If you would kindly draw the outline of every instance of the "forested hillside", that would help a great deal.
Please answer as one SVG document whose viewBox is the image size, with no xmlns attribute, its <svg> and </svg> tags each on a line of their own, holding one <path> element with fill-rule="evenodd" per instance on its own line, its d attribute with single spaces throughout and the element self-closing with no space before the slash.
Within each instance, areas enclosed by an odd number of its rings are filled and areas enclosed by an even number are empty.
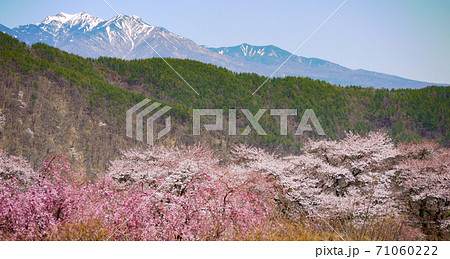
<svg viewBox="0 0 450 259">
<path fill-rule="evenodd" d="M 337 139 L 343 137 L 348 130 L 361 134 L 384 128 L 395 141 L 414 142 L 424 139 L 433 139 L 448 147 L 450 141 L 450 114 L 449 87 L 432 86 L 417 90 L 392 90 L 355 87 L 342 87 L 307 78 L 291 77 L 270 79 L 256 94 L 252 94 L 266 78 L 255 74 L 235 73 L 223 68 L 195 61 L 172 59 L 166 59 L 200 95 L 191 89 L 159 58 L 127 61 L 111 58 L 87 59 L 38 43 L 30 47 L 0 32 L 0 117 L 0 148 L 12 154 L 27 157 L 36 169 L 45 158 L 62 152 L 71 154 L 73 159 L 92 172 L 104 169 L 107 163 L 117 157 L 121 149 L 141 144 L 125 136 L 125 111 L 145 98 L 159 101 L 172 107 L 173 129 L 158 145 L 171 146 L 181 144 L 192 144 L 199 141 L 205 142 L 214 149 L 225 150 L 233 143 L 246 142 L 253 145 L 283 152 L 298 153 L 305 139 L 318 135 L 309 133 L 302 136 L 293 136 L 304 109 L 313 109 L 326 133 L 325 138 Z M 247 136 L 227 136 L 227 128 L 222 132 L 206 132 L 199 136 L 192 136 L 192 109 L 209 108 L 224 109 L 225 116 L 228 109 L 248 109 L 254 114 L 260 109 L 298 109 L 300 116 L 290 118 L 288 136 L 280 136 L 278 118 L 266 112 L 260 121 L 268 136 L 258 136 L 254 130 Z M 249 124 L 245 117 L 238 114 L 238 133 Z"/>
</svg>

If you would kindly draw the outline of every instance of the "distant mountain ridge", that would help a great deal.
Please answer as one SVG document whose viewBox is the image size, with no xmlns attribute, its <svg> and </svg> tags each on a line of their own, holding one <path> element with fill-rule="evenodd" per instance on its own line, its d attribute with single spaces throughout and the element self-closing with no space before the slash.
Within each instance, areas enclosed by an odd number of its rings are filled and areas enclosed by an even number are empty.
<svg viewBox="0 0 450 259">
<path fill-rule="evenodd" d="M 272 45 L 264 46 L 256 46 L 245 43 L 237 46 L 231 47 L 207 48 L 212 51 L 216 52 L 220 54 L 242 59 L 252 62 L 256 62 L 261 63 L 267 65 L 279 65 L 285 60 L 289 58 L 290 61 L 302 63 L 314 67 L 338 65 L 328 61 L 315 58 L 307 58 L 294 55 L 287 51 Z"/>
<path fill-rule="evenodd" d="M 212 48 L 201 46 L 189 39 L 172 33 L 163 27 L 149 25 L 140 18 L 134 15 L 119 15 L 105 21 L 84 12 L 69 14 L 61 12 L 55 16 L 48 16 L 40 23 L 19 26 L 11 29 L 0 24 L 0 30 L 15 37 L 29 45 L 39 42 L 85 57 L 97 58 L 101 56 L 114 57 L 124 59 L 143 59 L 155 57 L 166 57 L 195 60 L 224 67 L 233 71 L 255 73 L 266 76 L 270 75 L 288 58 L 293 55 L 275 75 L 275 77 L 294 76 L 308 77 L 322 80 L 339 85 L 358 85 L 366 87 L 385 88 L 421 88 L 432 84 L 365 70 L 353 70 L 322 59 L 301 57 L 272 45 L 264 46 L 256 46 L 245 43 L 237 46 L 229 47 Z"/>
</svg>

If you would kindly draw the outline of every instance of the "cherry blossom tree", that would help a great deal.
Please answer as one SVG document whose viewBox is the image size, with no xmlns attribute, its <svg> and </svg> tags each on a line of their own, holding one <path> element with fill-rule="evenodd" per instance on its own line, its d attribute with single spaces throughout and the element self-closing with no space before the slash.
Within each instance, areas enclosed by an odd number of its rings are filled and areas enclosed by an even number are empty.
<svg viewBox="0 0 450 259">
<path fill-rule="evenodd" d="M 20 157 L 9 155 L 4 152 L 0 150 L 0 183 L 1 183 L 13 178 L 18 182 L 20 186 L 24 187 L 30 185 L 32 181 L 36 179 L 37 175 L 31 167 L 27 161 Z"/>
<path fill-rule="evenodd" d="M 393 195 L 391 188 L 391 183 L 395 173 L 393 169 L 394 162 L 399 154 L 392 142 L 384 132 L 373 132 L 364 137 L 350 133 L 340 142 L 328 140 L 314 141 L 307 142 L 304 149 L 306 154 L 298 156 L 292 156 L 281 158 L 267 153 L 263 150 L 244 146 L 239 146 L 234 149 L 235 161 L 245 167 L 257 171 L 274 176 L 287 191 L 288 197 L 299 204 L 305 210 L 316 210 L 327 216 L 333 216 L 345 214 L 354 217 L 366 215 L 382 215 L 396 212 L 396 204 L 392 199 Z"/>
<path fill-rule="evenodd" d="M 160 148 L 153 148 L 146 150 L 125 152 L 122 158 L 112 162 L 108 173 L 102 176 L 94 183 L 88 183 L 72 171 L 70 164 L 61 156 L 54 157 L 45 161 L 36 178 L 27 189 L 19 188 L 21 184 L 15 177 L 2 182 L 0 197 L 0 231 L 2 238 L 16 240 L 48 240 L 59 229 L 66 224 L 83 224 L 94 219 L 101 220 L 102 226 L 110 234 L 109 239 L 118 240 L 218 240 L 230 238 L 237 231 L 248 231 L 263 222 L 270 213 L 269 203 L 273 198 L 260 195 L 270 193 L 270 182 L 259 174 L 249 171 L 245 175 L 220 166 L 210 150 L 202 147 L 192 147 L 167 150 Z"/>
<path fill-rule="evenodd" d="M 402 145 L 399 148 L 405 158 L 396 167 L 399 173 L 397 182 L 402 189 L 402 198 L 407 211 L 413 216 L 414 220 L 426 228 L 426 230 L 436 237 L 443 236 L 450 237 L 450 219 L 449 215 L 450 209 L 450 150 L 447 148 L 441 148 L 437 145 L 432 143 L 423 143 L 409 146 Z"/>
<path fill-rule="evenodd" d="M 184 240 L 221 239 L 231 234 L 235 231 L 246 231 L 259 224 L 267 217 L 270 211 L 268 204 L 270 197 L 262 196 L 261 193 L 270 193 L 270 185 L 264 177 L 251 171 L 237 171 L 225 166 L 220 166 L 212 151 L 202 146 L 175 148 L 168 150 L 157 147 L 145 150 L 133 150 L 124 152 L 122 158 L 112 162 L 108 172 L 109 176 L 128 191 L 139 189 L 148 194 L 144 196 L 146 200 L 139 200 L 139 209 L 147 211 L 132 214 L 136 215 L 146 215 L 146 222 L 153 222 L 153 232 L 166 240 L 175 238 Z M 166 233 L 163 237 L 160 233 Z"/>
<path fill-rule="evenodd" d="M 0 163 L 6 167 L 11 177 L 7 178 L 1 184 L 0 199 L 0 231 L 2 238 L 17 240 L 40 240 L 46 238 L 50 233 L 51 229 L 71 215 L 76 205 L 76 190 L 68 183 L 66 179 L 62 178 L 61 174 L 70 174 L 70 167 L 66 160 L 61 157 L 55 157 L 46 162 L 40 173 L 35 173 L 24 159 L 10 156 L 1 156 Z"/>
<path fill-rule="evenodd" d="M 95 181 L 88 181 L 84 173 L 74 168 L 63 155 L 58 155 L 45 160 L 41 169 L 35 172 L 25 160 L 0 151 L 0 238 L 6 240 L 228 240 L 262 226 L 275 226 L 281 230 L 284 223 L 270 221 L 280 216 L 294 220 L 305 220 L 298 215 L 306 215 L 314 222 L 341 222 L 360 230 L 371 220 L 374 226 L 379 226 L 393 218 L 414 221 L 432 238 L 448 238 L 449 228 L 448 212 L 450 199 L 449 150 L 432 143 L 394 145 L 385 132 L 371 132 L 364 136 L 350 134 L 340 141 L 327 140 L 307 141 L 302 155 L 282 157 L 264 150 L 244 145 L 235 146 L 231 151 L 232 160 L 220 160 L 213 150 L 201 145 L 187 147 L 134 149 L 123 151 L 121 156 L 110 162 L 108 170 L 98 176 Z M 89 234 L 79 229 L 93 229 Z"/>
</svg>

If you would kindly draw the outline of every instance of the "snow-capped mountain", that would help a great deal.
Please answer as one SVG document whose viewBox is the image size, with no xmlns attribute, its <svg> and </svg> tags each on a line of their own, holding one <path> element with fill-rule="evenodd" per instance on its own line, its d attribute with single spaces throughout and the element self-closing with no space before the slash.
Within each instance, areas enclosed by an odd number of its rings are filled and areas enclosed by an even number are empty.
<svg viewBox="0 0 450 259">
<path fill-rule="evenodd" d="M 281 60 L 285 60 L 291 56 L 289 52 L 272 45 L 266 46 L 255 46 L 245 43 L 240 45 L 232 47 L 208 48 L 209 49 L 220 54 L 242 59 L 253 62 L 257 62 L 270 65 L 275 64 Z"/>
<path fill-rule="evenodd" d="M 12 35 L 28 44 L 33 44 L 37 42 L 42 42 L 69 52 L 86 57 L 94 57 L 105 56 L 129 59 L 157 57 L 161 55 L 162 57 L 185 58 L 198 60 L 206 62 L 223 57 L 198 45 L 188 39 L 170 32 L 163 27 L 153 26 L 146 23 L 139 17 L 132 15 L 119 15 L 106 21 L 83 12 L 72 14 L 60 13 L 55 16 L 48 16 L 41 23 L 25 25 L 10 29 L 0 25 L 0 30 Z"/>
<path fill-rule="evenodd" d="M 287 51 L 272 45 L 264 46 L 256 46 L 245 43 L 237 46 L 231 47 L 209 48 L 208 49 L 215 52 L 219 54 L 241 59 L 248 61 L 253 62 L 259 63 L 267 65 L 279 65 L 283 62 L 289 58 L 291 62 L 304 64 L 313 67 L 319 67 L 334 66 L 337 64 L 323 60 L 315 58 L 307 58 L 294 55 Z"/>
<path fill-rule="evenodd" d="M 282 64 L 285 60 L 289 59 L 283 66 L 275 76 L 300 76 L 323 80 L 334 84 L 343 85 L 356 85 L 380 88 L 421 88 L 432 84 L 430 83 L 422 82 L 370 71 L 360 69 L 356 70 L 349 69 L 335 63 L 320 59 L 314 58 L 307 58 L 295 55 L 287 51 L 272 45 L 264 46 L 256 46 L 245 43 L 240 45 L 231 47 L 209 48 L 208 49 L 222 55 L 231 57 L 246 61 L 246 67 L 252 69 L 252 72 L 256 72 L 265 75 L 269 75 Z M 250 64 L 262 64 L 265 66 L 256 68 Z"/>
<path fill-rule="evenodd" d="M 209 48 L 198 44 L 187 38 L 175 34 L 162 27 L 149 25 L 140 18 L 134 15 L 119 15 L 105 21 L 84 12 L 69 14 L 61 12 L 55 16 L 49 16 L 39 23 L 20 26 L 10 29 L 0 24 L 0 30 L 15 37 L 28 44 L 42 42 L 68 52 L 87 57 L 96 58 L 102 56 L 114 57 L 126 59 L 141 59 L 155 57 L 166 57 L 196 60 L 221 66 L 237 72 L 250 72 L 268 76 L 292 54 L 273 45 L 265 46 L 254 46 L 246 43 L 232 47 Z M 293 55 L 290 59 L 274 76 L 301 76 L 324 80 L 334 84 L 370 86 L 380 88 L 418 88 L 430 85 L 430 83 L 415 81 L 380 73 L 362 70 L 352 70 L 331 62 L 314 58 L 307 58 Z"/>
<path fill-rule="evenodd" d="M 70 32 L 77 31 L 85 32 L 91 30 L 101 22 L 104 20 L 94 17 L 91 15 L 84 12 L 77 13 L 73 15 L 67 14 L 62 12 L 55 16 L 49 16 L 44 19 L 41 23 L 36 25 L 43 30 L 55 36 L 66 34 Z"/>
<path fill-rule="evenodd" d="M 72 34 L 83 33 L 89 31 L 104 20 L 94 17 L 84 12 L 82 12 L 72 15 L 61 12 L 55 16 L 47 16 L 41 23 L 24 25 L 12 29 L 13 35 L 28 44 L 32 44 L 38 42 L 42 42 L 52 46 L 56 46 L 66 38 L 68 34 Z"/>
</svg>

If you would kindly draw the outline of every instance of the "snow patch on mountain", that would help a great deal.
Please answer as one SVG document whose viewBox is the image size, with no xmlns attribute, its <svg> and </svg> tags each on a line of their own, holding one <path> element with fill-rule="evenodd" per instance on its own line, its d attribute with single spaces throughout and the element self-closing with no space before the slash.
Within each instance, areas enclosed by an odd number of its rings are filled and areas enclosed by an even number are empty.
<svg viewBox="0 0 450 259">
<path fill-rule="evenodd" d="M 252 57 L 256 55 L 261 56 L 263 56 L 265 53 L 265 47 L 257 47 L 251 46 L 247 44 L 243 44 L 239 46 L 242 51 L 242 54 L 245 56 Z M 222 54 L 223 54 L 223 49 L 222 52 L 221 50 Z"/>
</svg>

